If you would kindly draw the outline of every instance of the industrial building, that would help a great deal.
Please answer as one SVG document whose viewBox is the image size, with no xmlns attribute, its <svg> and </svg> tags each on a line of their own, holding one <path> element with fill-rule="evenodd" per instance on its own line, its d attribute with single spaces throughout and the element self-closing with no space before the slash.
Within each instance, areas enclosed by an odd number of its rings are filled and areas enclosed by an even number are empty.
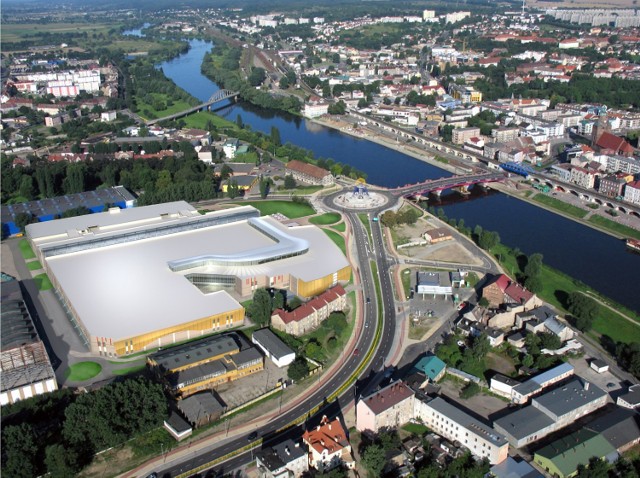
<svg viewBox="0 0 640 478">
<path fill-rule="evenodd" d="M 112 209 L 106 212 L 28 225 L 26 231 L 28 240 L 48 275 L 71 321 L 93 353 L 110 356 L 128 354 L 163 346 L 241 325 L 244 320 L 244 310 L 237 299 L 249 298 L 257 288 L 270 287 L 286 289 L 303 298 L 308 298 L 350 278 L 351 269 L 344 255 L 323 231 L 314 226 L 286 227 L 271 217 L 260 217 L 259 210 L 248 206 L 201 214 L 185 201 L 127 209 Z"/>
<path fill-rule="evenodd" d="M 425 295 L 426 294 L 433 295 L 435 298 L 436 295 L 451 296 L 453 292 L 451 280 L 448 272 L 417 272 L 417 293 Z"/>
<path fill-rule="evenodd" d="M 2 332 L 0 354 L 0 405 L 5 405 L 58 389 L 54 372 L 43 342 L 39 338 L 30 314 L 24 301 L 18 280 L 2 282 L 1 317 L 0 325 Z"/>
</svg>

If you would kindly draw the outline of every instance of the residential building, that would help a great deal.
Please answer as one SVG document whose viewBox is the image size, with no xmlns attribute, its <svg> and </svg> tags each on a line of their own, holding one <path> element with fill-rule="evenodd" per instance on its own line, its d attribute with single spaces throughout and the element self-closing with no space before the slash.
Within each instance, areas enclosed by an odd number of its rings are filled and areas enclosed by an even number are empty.
<svg viewBox="0 0 640 478">
<path fill-rule="evenodd" d="M 319 425 L 312 429 L 305 431 L 302 438 L 305 443 L 309 448 L 309 467 L 316 469 L 318 472 L 323 473 L 339 466 L 344 466 L 351 469 L 356 465 L 351 451 L 351 447 L 346 432 L 338 417 L 331 421 L 324 415 Z"/>
<path fill-rule="evenodd" d="M 253 332 L 252 337 L 252 342 L 258 346 L 263 352 L 276 366 L 281 367 L 287 366 L 295 360 L 295 352 L 290 348 L 275 334 L 268 328 L 263 328 Z"/>
<path fill-rule="evenodd" d="M 555 441 L 536 452 L 534 456 L 534 462 L 552 476 L 560 478 L 568 478 L 576 474 L 579 465 L 588 465 L 590 457 L 597 457 L 612 462 L 618 458 L 618 454 L 602 435 L 589 430 L 582 429 Z"/>
<path fill-rule="evenodd" d="M 635 175 L 640 173 L 640 157 L 629 157 L 618 155 L 608 154 L 603 157 L 606 159 L 606 171 L 609 172 L 622 172 L 620 173 Z"/>
<path fill-rule="evenodd" d="M 630 409 L 635 409 L 640 407 L 640 384 L 636 384 L 631 386 L 630 386 L 627 392 L 617 397 L 617 402 L 616 402 L 619 406 Z"/>
<path fill-rule="evenodd" d="M 487 285 L 482 289 L 482 297 L 486 298 L 489 302 L 489 306 L 495 308 L 503 304 L 514 305 L 519 305 L 524 307 L 524 309 L 531 309 L 541 304 L 537 296 L 517 283 L 512 281 L 508 276 L 502 274 L 497 276 Z M 495 327 L 499 327 L 499 325 L 489 324 Z"/>
<path fill-rule="evenodd" d="M 627 184 L 624 191 L 624 199 L 625 201 L 635 205 L 640 205 L 640 180 L 638 181 L 634 181 Z"/>
<path fill-rule="evenodd" d="M 507 458 L 508 450 L 508 443 L 505 436 L 467 414 L 453 405 L 439 397 L 431 399 L 426 397 L 416 397 L 414 418 L 419 418 L 425 426 L 452 442 L 458 442 L 476 456 L 487 459 L 492 464 L 500 463 Z"/>
<path fill-rule="evenodd" d="M 634 153 L 634 149 L 626 140 L 607 131 L 596 131 L 597 128 L 594 128 L 594 136 L 597 135 L 594 144 L 595 148 L 600 152 L 604 154 L 608 154 L 626 156 L 630 156 Z"/>
<path fill-rule="evenodd" d="M 491 131 L 491 137 L 493 138 L 493 142 L 507 142 L 512 141 L 518 138 L 520 132 L 520 128 L 516 127 L 508 127 L 502 126 L 497 128 L 496 128 Z"/>
<path fill-rule="evenodd" d="M 271 324 L 274 328 L 295 336 L 300 336 L 318 327 L 322 321 L 329 317 L 332 312 L 345 310 L 346 306 L 346 293 L 344 289 L 341 285 L 336 285 L 318 296 L 295 309 L 289 312 L 282 309 L 276 309 L 271 316 Z"/>
<path fill-rule="evenodd" d="M 0 326 L 2 330 L 2 336 L 0 346 L 0 405 L 5 405 L 57 390 L 57 384 L 56 377 L 44 344 L 39 337 L 30 313 L 24 300 L 19 282 L 15 280 L 2 282 L 0 303 L 1 307 Z"/>
<path fill-rule="evenodd" d="M 457 128 L 453 130 L 452 135 L 452 143 L 460 145 L 466 141 L 474 137 L 480 136 L 480 128 L 474 127 L 469 127 L 465 128 Z"/>
<path fill-rule="evenodd" d="M 418 372 L 422 372 L 429 381 L 434 383 L 439 381 L 443 377 L 446 372 L 446 364 L 435 355 L 426 355 L 419 359 L 413 366 L 410 373 Z"/>
<path fill-rule="evenodd" d="M 500 418 L 494 422 L 494 428 L 499 432 L 505 435 L 510 444 L 516 448 L 520 448 L 538 440 L 574 422 L 579 418 L 604 406 L 608 400 L 608 394 L 592 384 L 580 378 L 575 378 L 569 382 L 532 399 L 530 405 Z"/>
<path fill-rule="evenodd" d="M 356 405 L 356 427 L 359 431 L 364 432 L 377 433 L 380 429 L 387 428 L 396 428 L 409 421 L 413 418 L 414 408 L 414 392 L 406 385 L 402 382 L 394 382 L 380 390 L 366 397 L 361 398 Z"/>
<path fill-rule="evenodd" d="M 623 191 L 625 187 L 626 183 L 625 179 L 616 175 L 611 174 L 600 178 L 599 181 L 598 192 L 601 194 L 611 198 L 614 198 L 623 196 Z"/>
<path fill-rule="evenodd" d="M 233 159 L 239 146 L 239 140 L 235 138 L 228 138 L 223 145 L 223 150 L 225 157 L 229 159 Z"/>
<path fill-rule="evenodd" d="M 319 97 L 313 96 L 305 103 L 303 111 L 303 115 L 308 118 L 313 118 L 321 116 L 327 114 L 329 105 L 328 103 Z"/>
<path fill-rule="evenodd" d="M 473 86 L 463 85 L 459 85 L 453 82 L 449 87 L 449 93 L 454 99 L 459 100 L 463 103 L 478 103 L 482 102 L 482 93 L 476 90 Z"/>
<path fill-rule="evenodd" d="M 576 166 L 571 169 L 570 181 L 581 187 L 585 189 L 594 189 L 596 181 L 599 175 L 598 171 L 592 170 Z"/>
<path fill-rule="evenodd" d="M 314 185 L 321 185 L 325 186 L 334 184 L 334 176 L 328 171 L 315 165 L 296 160 L 292 160 L 287 163 L 286 166 L 287 173 L 289 173 L 293 176 L 295 180 Z"/>
<path fill-rule="evenodd" d="M 544 332 L 553 334 L 559 338 L 563 342 L 570 340 L 575 337 L 575 333 L 569 326 L 562 322 L 556 317 L 551 317 L 543 322 Z"/>
<path fill-rule="evenodd" d="M 417 272 L 417 294 L 428 294 L 449 296 L 453 294 L 452 289 L 451 280 L 448 272 Z"/>
<path fill-rule="evenodd" d="M 259 478 L 298 478 L 309 471 L 309 463 L 307 451 L 297 443 L 294 443 L 290 438 L 278 444 L 264 448 L 256 453 L 256 462 Z"/>
</svg>

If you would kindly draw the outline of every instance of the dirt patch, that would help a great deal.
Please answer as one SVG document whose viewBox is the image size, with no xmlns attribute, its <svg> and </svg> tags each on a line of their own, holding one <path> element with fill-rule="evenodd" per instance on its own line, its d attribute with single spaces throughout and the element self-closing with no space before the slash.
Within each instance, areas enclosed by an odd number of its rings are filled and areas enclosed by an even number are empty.
<svg viewBox="0 0 640 478">
<path fill-rule="evenodd" d="M 441 394 L 447 397 L 451 402 L 459 404 L 462 409 L 480 416 L 489 422 L 489 416 L 505 408 L 507 403 L 493 396 L 480 393 L 468 399 L 460 399 L 459 394 L 461 389 L 464 384 L 448 380 L 439 383 L 441 386 Z"/>
<path fill-rule="evenodd" d="M 511 376 L 512 373 L 516 371 L 512 361 L 505 357 L 489 352 L 486 358 L 487 364 L 489 368 L 507 376 Z"/>
<path fill-rule="evenodd" d="M 88 467 L 84 468 L 78 476 L 83 477 L 108 476 L 112 476 L 119 470 L 124 470 L 129 469 L 135 465 L 132 460 L 133 456 L 133 451 L 127 446 L 121 447 L 123 448 L 108 451 L 96 456 Z"/>
</svg>

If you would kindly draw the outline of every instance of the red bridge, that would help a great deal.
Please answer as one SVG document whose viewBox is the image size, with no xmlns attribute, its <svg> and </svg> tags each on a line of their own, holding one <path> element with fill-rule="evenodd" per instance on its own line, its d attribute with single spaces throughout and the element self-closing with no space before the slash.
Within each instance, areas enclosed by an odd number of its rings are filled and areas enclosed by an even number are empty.
<svg viewBox="0 0 640 478">
<path fill-rule="evenodd" d="M 476 184 L 481 184 L 501 181 L 505 177 L 503 172 L 498 172 L 494 173 L 487 173 L 474 175 L 460 176 L 455 176 L 433 180 L 428 180 L 424 182 L 412 185 L 396 188 L 391 190 L 392 194 L 407 196 L 426 195 L 430 193 L 439 193 L 444 190 L 460 187 L 467 187 Z"/>
</svg>

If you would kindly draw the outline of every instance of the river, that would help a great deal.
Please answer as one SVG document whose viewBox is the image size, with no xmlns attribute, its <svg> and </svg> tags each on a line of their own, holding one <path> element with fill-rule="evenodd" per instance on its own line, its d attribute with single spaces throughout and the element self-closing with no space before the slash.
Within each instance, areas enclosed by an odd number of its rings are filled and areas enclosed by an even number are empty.
<svg viewBox="0 0 640 478">
<path fill-rule="evenodd" d="M 640 290 L 637 272 L 640 268 L 640 255 L 629 252 L 622 241 L 548 211 L 501 193 L 476 191 L 470 197 L 462 199 L 455 193 L 444 195 L 441 202 L 435 204 L 443 208 L 447 216 L 465 220 L 466 225 L 472 227 L 479 223 L 483 228 L 498 232 L 504 244 L 521 250 L 527 254 L 538 252 L 543 254 L 544 262 L 585 283 L 629 308 L 640 312 Z M 263 110 L 244 103 L 232 103 L 217 110 L 217 114 L 234 121 L 239 113 L 244 123 L 269 135 L 272 125 L 279 129 L 283 142 L 289 142 L 313 151 L 316 157 L 326 157 L 355 167 L 367 173 L 369 183 L 387 187 L 394 187 L 433 178 L 449 176 L 448 172 L 375 143 L 352 137 L 292 115 Z M 191 39 L 189 52 L 161 64 L 164 73 L 179 86 L 200 100 L 207 100 L 219 87 L 200 73 L 203 56 L 214 46 L 209 42 Z"/>
</svg>

